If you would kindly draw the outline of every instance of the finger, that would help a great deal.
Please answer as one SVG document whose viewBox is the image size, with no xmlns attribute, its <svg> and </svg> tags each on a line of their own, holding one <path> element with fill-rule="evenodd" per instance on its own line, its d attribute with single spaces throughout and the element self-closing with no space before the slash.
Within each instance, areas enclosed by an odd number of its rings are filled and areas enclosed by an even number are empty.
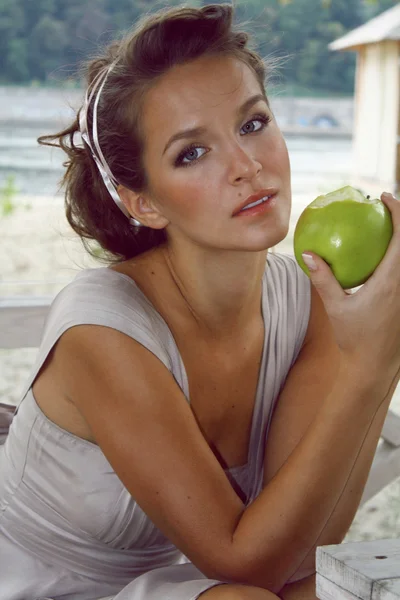
<svg viewBox="0 0 400 600">
<path fill-rule="evenodd" d="M 381 278 L 387 282 L 388 278 L 392 280 L 400 278 L 400 201 L 391 194 L 384 191 L 381 196 L 382 201 L 388 209 L 391 215 L 393 226 L 393 235 L 384 257 L 369 281 L 369 286 L 375 283 L 376 279 Z"/>
<path fill-rule="evenodd" d="M 305 263 L 308 268 L 311 281 L 317 290 L 329 314 L 329 307 L 342 300 L 348 295 L 344 291 L 338 282 L 329 266 L 321 257 L 310 251 L 306 251 L 302 256 Z"/>
<path fill-rule="evenodd" d="M 391 214 L 394 232 L 397 233 L 400 231 L 400 201 L 393 195 L 387 192 L 383 192 L 381 196 L 381 200 L 387 208 Z"/>
</svg>

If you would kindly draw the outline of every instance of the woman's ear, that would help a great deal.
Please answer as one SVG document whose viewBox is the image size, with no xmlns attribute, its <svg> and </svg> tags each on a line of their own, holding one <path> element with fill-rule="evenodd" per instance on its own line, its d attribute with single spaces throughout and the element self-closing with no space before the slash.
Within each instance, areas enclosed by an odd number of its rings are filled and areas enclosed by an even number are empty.
<svg viewBox="0 0 400 600">
<path fill-rule="evenodd" d="M 155 229 L 163 229 L 168 225 L 169 221 L 162 215 L 158 209 L 153 206 L 147 194 L 142 194 L 131 190 L 120 184 L 117 188 L 118 193 L 123 203 L 132 217 L 133 217 L 145 226 Z"/>
</svg>

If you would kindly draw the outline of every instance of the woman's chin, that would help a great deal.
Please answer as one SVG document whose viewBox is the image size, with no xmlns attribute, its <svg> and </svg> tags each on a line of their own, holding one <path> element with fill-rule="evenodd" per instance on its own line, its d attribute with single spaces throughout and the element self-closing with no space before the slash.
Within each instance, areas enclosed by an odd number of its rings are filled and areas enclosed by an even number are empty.
<svg viewBox="0 0 400 600">
<path fill-rule="evenodd" d="M 253 251 L 259 251 L 268 250 L 273 248 L 282 242 L 287 238 L 289 231 L 289 225 L 282 230 L 278 231 L 270 232 L 261 239 L 259 241 L 253 238 L 251 245 Z"/>
</svg>

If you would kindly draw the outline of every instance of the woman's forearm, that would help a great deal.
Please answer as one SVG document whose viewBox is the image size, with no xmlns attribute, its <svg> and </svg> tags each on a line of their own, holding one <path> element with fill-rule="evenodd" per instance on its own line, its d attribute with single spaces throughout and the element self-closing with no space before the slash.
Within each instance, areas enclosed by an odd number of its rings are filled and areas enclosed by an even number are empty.
<svg viewBox="0 0 400 600">
<path fill-rule="evenodd" d="M 315 556 L 317 546 L 341 543 L 348 531 L 358 509 L 371 467 L 395 387 L 393 389 L 377 412 L 352 471 L 334 511 L 325 526 L 316 542 L 298 569 L 289 579 L 287 583 L 291 583 L 309 576 L 315 572 Z"/>
<path fill-rule="evenodd" d="M 366 444 L 375 420 L 379 406 L 386 401 L 391 382 L 383 382 L 380 388 L 366 383 L 346 367 L 342 366 L 334 386 L 301 441 L 277 473 L 256 499 L 244 512 L 234 533 L 233 542 L 241 561 L 240 577 L 243 582 L 278 592 L 293 574 L 298 570 L 314 547 L 335 511 L 363 451 L 373 457 L 374 449 L 372 444 Z M 368 463 L 368 456 L 363 459 Z"/>
</svg>

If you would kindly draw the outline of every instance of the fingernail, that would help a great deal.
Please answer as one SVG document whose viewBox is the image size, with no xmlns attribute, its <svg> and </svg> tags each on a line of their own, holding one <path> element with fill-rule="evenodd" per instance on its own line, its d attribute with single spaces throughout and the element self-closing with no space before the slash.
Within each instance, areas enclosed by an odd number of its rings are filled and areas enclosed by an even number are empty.
<svg viewBox="0 0 400 600">
<path fill-rule="evenodd" d="M 315 262 L 313 257 L 311 255 L 304 253 L 303 252 L 302 257 L 305 263 L 310 271 L 315 271 L 317 270 L 317 266 Z"/>
</svg>

